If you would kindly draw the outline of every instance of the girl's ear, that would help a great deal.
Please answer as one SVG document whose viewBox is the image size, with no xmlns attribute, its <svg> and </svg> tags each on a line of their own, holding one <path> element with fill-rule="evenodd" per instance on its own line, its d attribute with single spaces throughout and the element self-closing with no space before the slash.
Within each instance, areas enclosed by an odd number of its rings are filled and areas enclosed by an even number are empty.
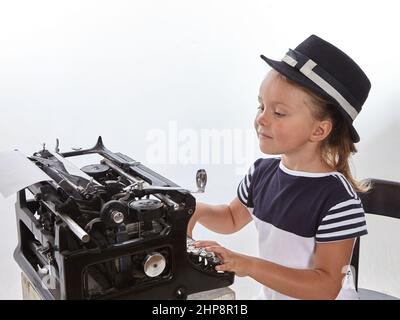
<svg viewBox="0 0 400 320">
<path fill-rule="evenodd" d="M 316 124 L 315 128 L 312 133 L 310 137 L 310 140 L 314 142 L 322 141 L 329 135 L 332 130 L 332 121 L 330 120 L 324 120 L 322 121 L 318 121 Z"/>
</svg>

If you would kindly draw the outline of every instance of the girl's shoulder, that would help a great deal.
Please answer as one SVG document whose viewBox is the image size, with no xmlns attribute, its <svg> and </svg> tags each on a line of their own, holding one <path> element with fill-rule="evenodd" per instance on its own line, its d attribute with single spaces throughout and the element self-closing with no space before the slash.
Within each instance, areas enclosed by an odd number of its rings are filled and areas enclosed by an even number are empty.
<svg viewBox="0 0 400 320">
<path fill-rule="evenodd" d="M 354 189 L 350 182 L 340 173 L 330 175 L 328 183 L 324 185 L 325 206 L 325 213 L 337 208 L 343 207 L 351 203 L 353 208 L 357 207 L 361 208 L 362 204 L 358 194 Z"/>
<path fill-rule="evenodd" d="M 337 173 L 333 173 L 331 176 L 331 181 L 330 185 L 332 189 L 332 192 L 338 193 L 340 195 L 345 198 L 354 198 L 358 199 L 358 195 L 352 185 L 346 177 L 342 174 L 338 172 Z"/>
</svg>

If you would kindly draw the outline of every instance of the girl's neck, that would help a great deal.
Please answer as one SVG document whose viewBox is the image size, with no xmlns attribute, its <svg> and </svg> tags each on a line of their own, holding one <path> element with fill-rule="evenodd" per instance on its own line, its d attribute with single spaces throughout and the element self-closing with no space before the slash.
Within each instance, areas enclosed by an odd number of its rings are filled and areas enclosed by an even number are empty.
<svg viewBox="0 0 400 320">
<path fill-rule="evenodd" d="M 291 170 L 296 171 L 300 171 L 314 173 L 322 173 L 335 171 L 335 169 L 328 166 L 321 156 L 320 152 L 316 152 L 316 153 L 298 155 L 282 154 L 282 162 L 285 167 Z"/>
</svg>

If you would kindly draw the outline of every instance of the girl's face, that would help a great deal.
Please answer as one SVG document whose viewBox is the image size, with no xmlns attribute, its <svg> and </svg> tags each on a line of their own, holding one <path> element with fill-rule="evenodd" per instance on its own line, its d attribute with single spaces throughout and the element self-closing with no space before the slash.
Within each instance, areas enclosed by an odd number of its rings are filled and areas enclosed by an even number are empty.
<svg viewBox="0 0 400 320">
<path fill-rule="evenodd" d="M 288 155 L 297 153 L 305 149 L 307 145 L 315 142 L 313 137 L 318 129 L 319 123 L 312 115 L 310 108 L 311 101 L 309 95 L 298 87 L 292 85 L 280 77 L 277 72 L 273 70 L 267 76 L 262 83 L 260 88 L 259 99 L 260 107 L 255 121 L 255 125 L 258 135 L 260 148 L 263 153 L 270 154 L 284 154 Z"/>
</svg>

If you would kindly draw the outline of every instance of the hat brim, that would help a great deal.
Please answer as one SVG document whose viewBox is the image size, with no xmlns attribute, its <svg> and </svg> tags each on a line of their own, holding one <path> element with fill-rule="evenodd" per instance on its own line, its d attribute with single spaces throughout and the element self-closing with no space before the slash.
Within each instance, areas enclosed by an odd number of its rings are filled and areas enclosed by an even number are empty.
<svg viewBox="0 0 400 320">
<path fill-rule="evenodd" d="M 290 66 L 285 62 L 273 60 L 261 55 L 260 57 L 270 66 L 277 71 L 285 76 L 289 79 L 315 92 L 336 106 L 341 114 L 348 125 L 350 129 L 351 137 L 355 143 L 360 141 L 360 137 L 355 129 L 352 124 L 352 120 L 349 116 L 338 103 L 337 101 L 330 96 L 318 86 L 308 78 L 301 73 L 295 68 Z"/>
</svg>

